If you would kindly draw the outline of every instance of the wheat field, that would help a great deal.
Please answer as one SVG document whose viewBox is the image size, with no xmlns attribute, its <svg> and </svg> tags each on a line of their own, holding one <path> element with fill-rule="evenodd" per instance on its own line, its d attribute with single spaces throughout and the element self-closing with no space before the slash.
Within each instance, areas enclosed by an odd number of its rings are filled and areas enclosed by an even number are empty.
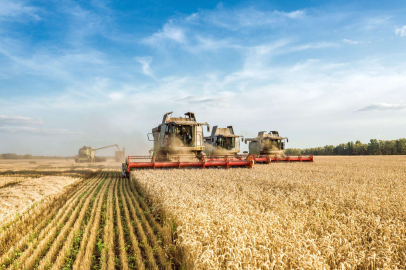
<svg viewBox="0 0 406 270">
<path fill-rule="evenodd" d="M 137 171 L 132 173 L 132 183 L 144 192 L 155 210 L 174 220 L 178 226 L 176 246 L 182 251 L 186 269 L 406 269 L 406 156 L 368 156 L 366 157 L 317 157 L 313 164 L 308 163 L 256 165 L 252 170 L 244 169 L 216 170 L 183 170 Z"/>
<path fill-rule="evenodd" d="M 140 170 L 132 172 L 132 179 L 124 179 L 118 170 L 108 169 L 76 180 L 61 191 L 29 207 L 26 212 L 0 224 L 0 269 L 406 269 L 406 182 L 406 156 L 371 156 L 366 157 L 317 157 L 314 163 L 281 163 L 265 165 L 257 165 L 252 169 L 232 169 Z M 16 177 L 11 182 L 18 181 L 22 180 Z"/>
<path fill-rule="evenodd" d="M 121 173 L 117 170 L 105 170 L 90 179 L 83 178 L 66 187 L 64 191 L 35 205 L 22 215 L 0 225 L 0 269 L 151 269 L 180 269 L 180 258 L 173 244 L 173 224 L 167 224 L 159 217 L 152 214 L 153 208 L 147 204 L 135 186 L 130 184 L 129 180 L 121 177 Z"/>
</svg>

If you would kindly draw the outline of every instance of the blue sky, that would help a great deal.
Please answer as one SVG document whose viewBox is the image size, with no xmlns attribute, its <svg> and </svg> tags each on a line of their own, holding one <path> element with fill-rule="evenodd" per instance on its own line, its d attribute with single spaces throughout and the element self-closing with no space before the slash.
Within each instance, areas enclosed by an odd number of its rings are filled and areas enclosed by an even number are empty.
<svg viewBox="0 0 406 270">
<path fill-rule="evenodd" d="M 161 121 L 163 114 L 171 110 L 178 116 L 187 111 L 194 111 L 199 121 L 222 126 L 233 125 L 236 132 L 248 138 L 263 130 L 279 130 L 281 135 L 289 137 L 288 147 L 305 148 L 358 140 L 365 142 L 372 138 L 391 139 L 406 137 L 406 3 L 402 1 L 246 1 L 239 2 L 231 1 L 73 1 L 69 0 L 39 1 L 0 0 L 0 153 L 11 152 L 41 155 L 75 155 L 81 145 L 103 146 L 114 143 L 125 146 L 129 154 L 144 154 L 151 146 L 145 135 Z M 99 154 L 112 154 L 107 149 Z"/>
</svg>

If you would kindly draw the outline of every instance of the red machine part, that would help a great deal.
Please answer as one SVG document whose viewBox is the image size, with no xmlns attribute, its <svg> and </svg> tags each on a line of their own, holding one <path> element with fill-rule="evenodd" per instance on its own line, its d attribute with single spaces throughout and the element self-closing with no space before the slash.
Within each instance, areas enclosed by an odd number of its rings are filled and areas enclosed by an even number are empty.
<svg viewBox="0 0 406 270">
<path fill-rule="evenodd" d="M 181 161 L 181 157 L 178 157 L 177 161 L 156 161 L 155 157 L 151 157 L 141 156 L 128 156 L 127 161 L 123 166 L 123 176 L 128 177 L 132 168 L 137 169 L 152 168 L 150 169 L 163 168 L 189 168 L 191 167 L 204 169 L 210 167 L 223 167 L 227 169 L 231 167 L 241 167 L 252 168 L 255 163 L 263 163 L 267 164 L 275 162 L 313 162 L 313 156 L 303 157 L 300 155 L 296 157 L 276 157 L 278 156 L 270 157 L 269 155 L 256 157 L 249 155 L 247 156 L 241 155 L 229 157 L 225 156 L 207 157 L 203 156 L 200 160 L 196 160 L 196 156 L 193 161 Z"/>
<path fill-rule="evenodd" d="M 130 160 L 138 160 L 145 157 L 133 156 L 128 156 L 127 170 L 128 174 L 131 170 L 131 168 L 151 168 L 155 170 L 157 168 L 177 168 L 179 169 L 188 167 L 192 167 L 205 169 L 207 167 L 223 167 L 227 169 L 231 167 L 243 167 L 252 168 L 254 164 L 253 157 L 249 155 L 246 160 L 231 159 L 226 156 L 224 159 L 210 158 L 206 159 L 205 157 L 202 157 L 201 161 L 180 161 L 180 157 L 177 161 L 160 161 L 156 162 L 154 156 L 151 162 L 136 161 L 136 163 Z"/>
<path fill-rule="evenodd" d="M 279 157 L 275 155 L 274 157 L 271 157 L 268 155 L 265 156 L 253 157 L 254 162 L 257 163 L 264 163 L 268 164 L 272 162 L 313 162 L 313 155 L 311 155 L 308 157 L 303 157 L 300 155 L 296 157 L 292 157 L 288 156 L 284 157 Z"/>
</svg>

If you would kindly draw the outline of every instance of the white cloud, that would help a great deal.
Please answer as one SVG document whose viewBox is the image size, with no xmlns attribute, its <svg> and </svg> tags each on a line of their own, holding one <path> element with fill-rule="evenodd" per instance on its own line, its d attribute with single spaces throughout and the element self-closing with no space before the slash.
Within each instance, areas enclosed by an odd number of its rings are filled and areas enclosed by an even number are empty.
<svg viewBox="0 0 406 270">
<path fill-rule="evenodd" d="M 358 41 L 356 41 L 348 39 L 343 39 L 343 43 L 344 41 L 345 43 L 353 45 L 360 44 L 360 42 Z"/>
<path fill-rule="evenodd" d="M 203 50 L 216 50 L 220 48 L 241 48 L 241 46 L 233 44 L 229 38 L 217 38 L 214 36 L 218 33 L 212 27 L 223 28 L 234 31 L 238 30 L 245 31 L 245 28 L 264 26 L 270 26 L 275 27 L 279 25 L 283 25 L 287 20 L 298 20 L 306 17 L 306 11 L 302 10 L 298 10 L 290 12 L 284 12 L 275 10 L 270 12 L 258 10 L 254 8 L 227 10 L 222 7 L 222 5 L 218 5 L 217 9 L 211 10 L 203 10 L 192 14 L 184 18 L 180 18 L 172 20 L 165 24 L 161 30 L 143 39 L 142 42 L 156 47 L 161 47 L 167 42 L 174 42 L 183 46 L 188 50 L 192 52 Z M 211 30 L 198 32 L 193 30 L 195 26 Z M 206 34 L 211 31 L 214 35 L 210 37 Z M 190 32 L 190 36 L 185 34 Z"/>
<path fill-rule="evenodd" d="M 114 92 L 108 95 L 112 101 L 120 101 L 126 96 L 123 93 L 119 92 Z"/>
<path fill-rule="evenodd" d="M 20 20 L 22 16 L 25 16 L 37 21 L 41 19 L 39 15 L 38 16 L 39 9 L 35 7 L 24 5 L 23 1 L 5 0 L 1 0 L 0 3 L 0 21 L 5 20 Z"/>
<path fill-rule="evenodd" d="M 173 41 L 178 43 L 182 43 L 186 42 L 186 38 L 184 30 L 178 27 L 174 26 L 172 21 L 170 21 L 164 25 L 162 29 L 152 35 L 148 37 L 143 39 L 143 42 L 154 46 L 158 46 L 158 47 L 162 45 L 161 42 L 169 40 L 169 41 Z"/>
<path fill-rule="evenodd" d="M 152 61 L 152 57 L 136 57 L 136 59 L 142 66 L 143 74 L 148 75 L 146 76 L 154 77 L 153 73 L 150 67 L 150 65 Z"/>
<path fill-rule="evenodd" d="M 198 19 L 199 17 L 199 13 L 194 13 L 185 18 L 186 21 L 192 22 Z"/>
<path fill-rule="evenodd" d="M 284 24 L 289 20 L 296 20 L 304 18 L 306 15 L 306 11 L 302 10 L 298 10 L 290 12 L 274 11 L 263 11 L 255 9 L 256 8 L 239 9 L 231 11 L 220 8 L 212 11 L 201 11 L 199 14 L 202 21 L 224 28 L 231 30 L 237 30 L 243 28 L 253 27 L 268 26 L 273 26 L 273 27 Z"/>
<path fill-rule="evenodd" d="M 202 50 L 206 50 L 213 51 L 225 48 L 241 48 L 241 46 L 234 45 L 230 40 L 226 39 L 214 39 L 209 37 L 205 37 L 201 35 L 195 35 L 195 37 L 197 44 L 188 47 L 188 50 L 195 52 L 198 52 Z"/>
<path fill-rule="evenodd" d="M 292 19 L 294 19 L 303 18 L 306 14 L 307 13 L 303 10 L 296 10 L 298 11 L 287 12 L 289 13 L 283 12 L 282 13 L 283 15 Z"/>
<path fill-rule="evenodd" d="M 396 27 L 395 32 L 395 34 L 400 35 L 402 37 L 406 36 L 406 25 L 405 25 L 401 27 L 400 28 Z"/>
<path fill-rule="evenodd" d="M 390 16 L 377 16 L 375 17 L 368 17 L 364 19 L 360 20 L 361 27 L 367 30 L 371 30 L 382 27 L 388 24 L 391 18 Z"/>
<path fill-rule="evenodd" d="M 219 93 L 217 97 L 206 97 L 201 96 L 199 95 L 189 96 L 177 100 L 181 103 L 187 103 L 191 105 L 206 107 L 213 107 L 217 106 L 228 107 L 229 105 L 228 99 L 224 97 L 218 97 L 219 96 L 224 96 L 224 93 Z M 227 97 L 230 98 L 230 96 Z"/>
<path fill-rule="evenodd" d="M 394 104 L 380 103 L 377 103 L 370 105 L 360 109 L 357 111 L 392 111 L 405 110 L 406 108 L 406 104 Z"/>
<path fill-rule="evenodd" d="M 331 42 L 318 42 L 316 43 L 309 43 L 295 46 L 291 48 L 291 51 L 300 51 L 312 49 L 319 49 L 326 48 L 337 47 L 338 45 L 338 44 Z"/>
<path fill-rule="evenodd" d="M 34 119 L 29 117 L 16 116 L 12 116 L 0 115 L 0 125 L 23 125 L 30 124 L 39 125 L 43 124 L 43 121 L 38 119 Z"/>
<path fill-rule="evenodd" d="M 95 50 L 83 48 L 79 50 L 71 50 L 65 49 L 57 50 L 43 46 L 34 52 L 27 54 L 27 48 L 23 41 L 11 39 L 0 40 L 0 55 L 6 56 L 12 63 L 16 67 L 12 69 L 6 68 L 3 73 L 8 74 L 21 76 L 32 75 L 50 77 L 57 79 L 67 80 L 71 82 L 75 80 L 75 78 L 91 73 L 100 73 L 111 68 L 105 64 L 105 55 Z M 0 62 L 0 69 L 2 66 Z"/>
<path fill-rule="evenodd" d="M 46 129 L 30 127 L 22 126 L 17 126 L 19 127 L 13 126 L 0 126 L 0 132 L 9 133 L 26 133 L 40 135 L 75 135 L 82 134 L 81 132 L 77 132 L 71 131 L 64 129 Z"/>
</svg>

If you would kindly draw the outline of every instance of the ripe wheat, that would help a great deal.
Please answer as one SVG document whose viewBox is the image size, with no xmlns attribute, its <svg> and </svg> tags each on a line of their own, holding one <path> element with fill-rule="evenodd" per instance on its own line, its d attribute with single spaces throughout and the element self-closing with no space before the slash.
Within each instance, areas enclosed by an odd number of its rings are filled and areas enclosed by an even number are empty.
<svg viewBox="0 0 406 270">
<path fill-rule="evenodd" d="M 133 185 L 140 184 L 155 207 L 177 221 L 177 247 L 183 250 L 184 261 L 187 269 L 404 269 L 406 265 L 406 201 L 404 197 L 406 193 L 406 157 L 400 156 L 370 157 L 317 157 L 314 164 L 304 163 L 257 165 L 251 170 L 245 169 L 233 169 L 137 171 L 132 174 Z"/>
</svg>

